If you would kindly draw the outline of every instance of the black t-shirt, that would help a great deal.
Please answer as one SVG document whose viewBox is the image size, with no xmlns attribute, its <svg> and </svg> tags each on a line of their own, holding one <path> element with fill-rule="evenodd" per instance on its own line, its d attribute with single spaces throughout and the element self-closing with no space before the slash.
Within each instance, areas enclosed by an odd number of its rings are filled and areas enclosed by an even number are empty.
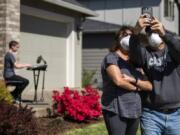
<svg viewBox="0 0 180 135">
<path fill-rule="evenodd" d="M 130 41 L 130 59 L 137 64 L 143 67 L 144 70 L 150 81 L 152 82 L 153 86 L 153 91 L 148 95 L 146 95 L 145 101 L 143 101 L 145 107 L 162 108 L 167 109 L 180 107 L 180 80 L 179 67 L 178 69 L 179 65 L 178 60 L 177 62 L 175 61 L 179 59 L 178 58 L 174 59 L 173 57 L 175 53 L 172 53 L 176 50 L 175 45 L 176 46 L 180 47 L 180 42 L 172 36 L 168 34 L 166 34 L 163 38 L 167 46 L 163 49 L 158 51 L 153 51 L 140 45 L 139 37 L 137 36 L 131 36 Z M 175 51 L 180 51 L 179 49 Z"/>
<path fill-rule="evenodd" d="M 106 71 L 106 68 L 110 65 L 116 65 L 120 68 L 121 72 L 130 76 L 135 76 L 138 78 L 142 79 L 142 76 L 140 72 L 135 69 L 132 65 L 122 59 L 114 52 L 115 53 L 110 53 L 106 55 L 102 63 L 101 67 L 101 71 L 103 83 L 103 89 L 102 102 L 102 106 L 103 110 L 105 110 L 113 112 L 120 115 L 121 117 L 132 118 L 138 118 L 141 114 L 141 100 L 138 92 L 129 91 L 117 86 L 111 79 L 108 75 Z"/>
<path fill-rule="evenodd" d="M 5 79 L 10 77 L 14 75 L 15 75 L 14 66 L 15 60 L 16 62 L 14 55 L 12 53 L 8 52 L 5 54 L 4 61 L 4 70 L 3 75 Z"/>
</svg>

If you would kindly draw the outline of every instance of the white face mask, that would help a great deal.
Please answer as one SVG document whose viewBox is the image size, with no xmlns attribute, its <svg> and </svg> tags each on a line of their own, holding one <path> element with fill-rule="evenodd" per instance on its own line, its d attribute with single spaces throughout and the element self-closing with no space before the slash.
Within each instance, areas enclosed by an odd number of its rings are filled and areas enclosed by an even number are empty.
<svg viewBox="0 0 180 135">
<path fill-rule="evenodd" d="M 120 44 L 122 48 L 126 51 L 129 51 L 129 45 L 130 35 L 129 35 L 125 37 L 124 37 L 120 40 Z"/>
<path fill-rule="evenodd" d="M 149 45 L 154 48 L 156 48 L 162 43 L 162 39 L 160 38 L 159 34 L 155 33 L 152 33 L 148 38 Z"/>
</svg>

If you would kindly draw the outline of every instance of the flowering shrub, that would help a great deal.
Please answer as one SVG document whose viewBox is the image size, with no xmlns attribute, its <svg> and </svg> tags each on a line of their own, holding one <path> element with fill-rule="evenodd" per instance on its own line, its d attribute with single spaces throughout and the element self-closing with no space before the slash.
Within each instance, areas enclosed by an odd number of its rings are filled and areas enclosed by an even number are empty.
<svg viewBox="0 0 180 135">
<path fill-rule="evenodd" d="M 93 87 L 87 86 L 84 91 L 83 89 L 80 93 L 76 90 L 71 90 L 67 87 L 64 88 L 64 92 L 60 93 L 59 91 L 55 90 L 53 93 L 53 110 L 56 111 L 57 111 L 57 113 L 66 117 L 73 119 L 77 121 L 83 121 L 90 120 L 94 118 L 98 118 L 102 113 L 101 110 L 101 106 L 99 101 L 100 97 L 100 96 L 97 90 L 92 88 Z"/>
</svg>

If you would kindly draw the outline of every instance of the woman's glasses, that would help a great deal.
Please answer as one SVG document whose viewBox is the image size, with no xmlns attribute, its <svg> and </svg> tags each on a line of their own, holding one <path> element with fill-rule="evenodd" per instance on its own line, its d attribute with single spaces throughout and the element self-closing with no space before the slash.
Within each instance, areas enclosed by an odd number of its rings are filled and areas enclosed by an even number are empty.
<svg viewBox="0 0 180 135">
<path fill-rule="evenodd" d="M 129 35 L 133 35 L 131 34 L 133 33 L 124 31 L 123 33 L 122 31 L 122 36 L 125 37 Z"/>
</svg>

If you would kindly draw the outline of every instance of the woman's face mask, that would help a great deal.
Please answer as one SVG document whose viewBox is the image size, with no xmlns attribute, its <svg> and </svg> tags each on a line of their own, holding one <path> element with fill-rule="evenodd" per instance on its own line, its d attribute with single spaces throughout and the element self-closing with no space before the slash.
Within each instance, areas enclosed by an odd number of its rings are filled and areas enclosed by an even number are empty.
<svg viewBox="0 0 180 135">
<path fill-rule="evenodd" d="M 124 37 L 120 40 L 120 44 L 122 48 L 126 51 L 129 51 L 129 45 L 130 35 L 126 35 L 128 36 Z"/>
<path fill-rule="evenodd" d="M 152 33 L 148 38 L 149 45 L 154 48 L 160 47 L 159 46 L 162 42 L 162 40 L 159 35 L 160 34 L 154 33 Z"/>
</svg>

